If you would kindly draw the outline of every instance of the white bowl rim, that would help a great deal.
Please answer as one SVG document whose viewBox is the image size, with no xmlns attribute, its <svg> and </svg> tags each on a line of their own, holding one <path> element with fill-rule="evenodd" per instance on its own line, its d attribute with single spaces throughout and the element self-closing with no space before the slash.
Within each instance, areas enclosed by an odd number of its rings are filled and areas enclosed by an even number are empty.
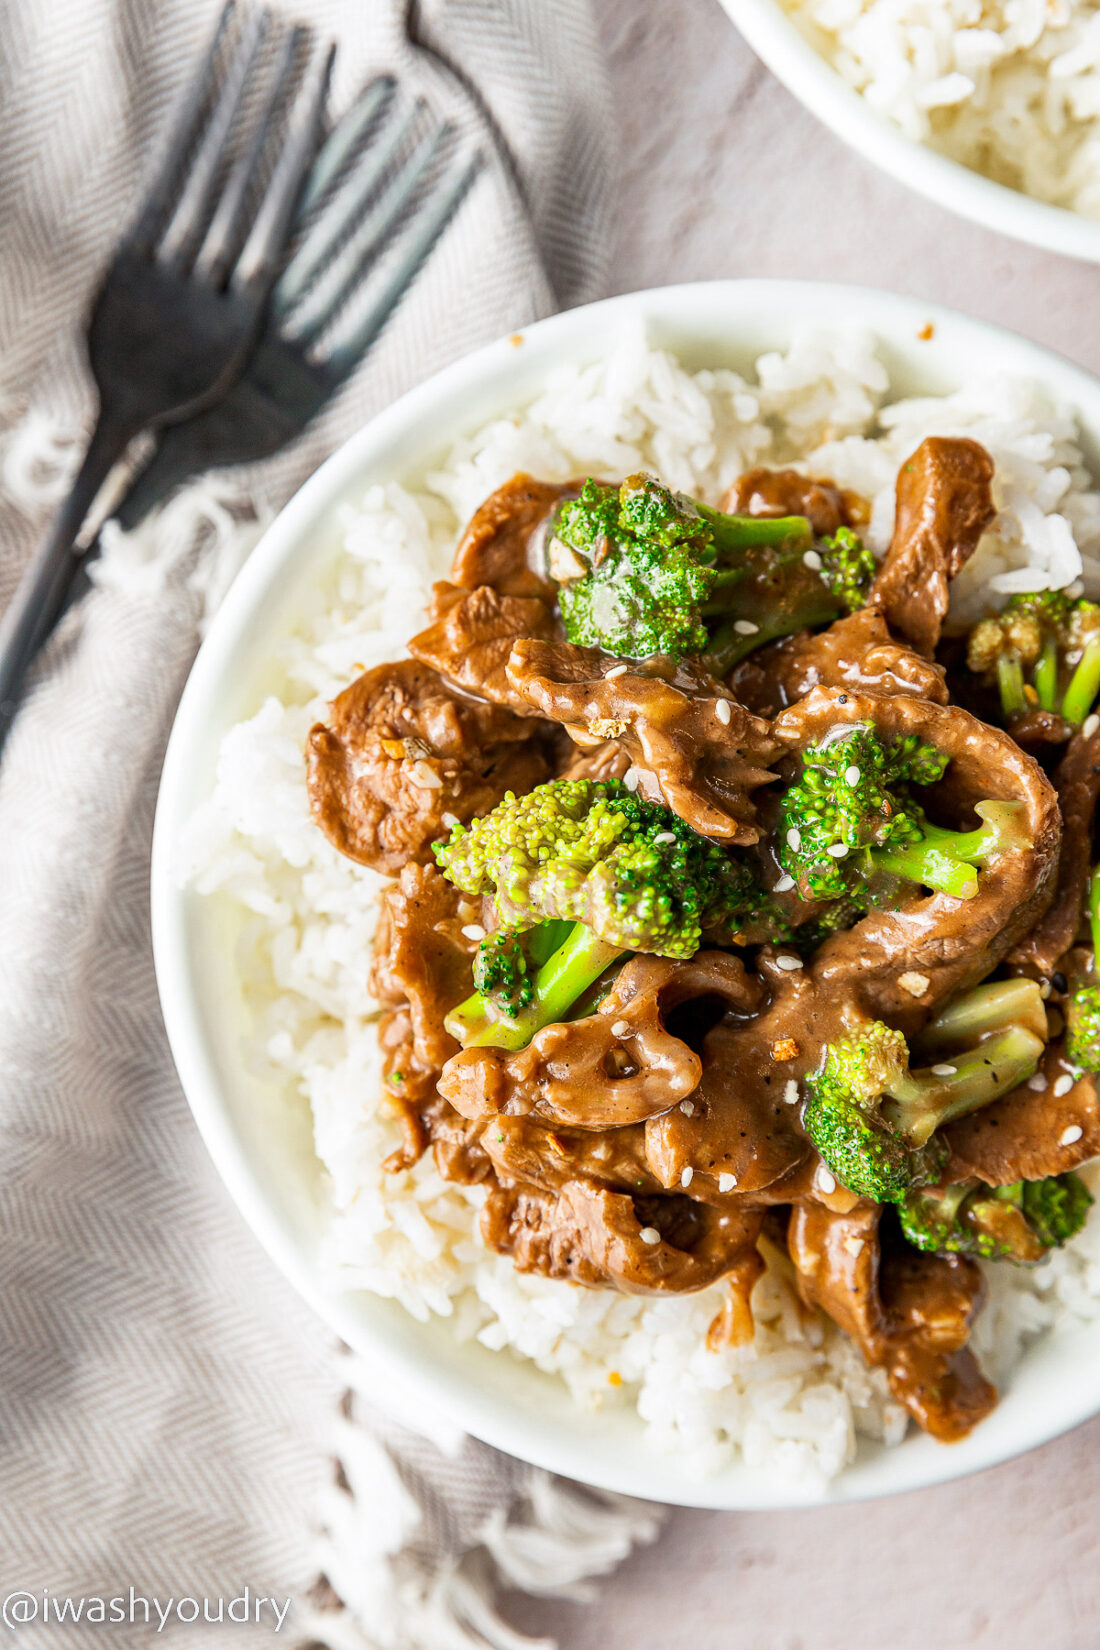
<svg viewBox="0 0 1100 1650">
<path fill-rule="evenodd" d="M 1041 249 L 1100 263 L 1100 224 L 1070 210 L 1032 197 L 981 174 L 911 138 L 875 109 L 838 72 L 803 33 L 777 0 L 718 0 L 752 48 L 795 97 L 841 139 L 871 163 L 930 200 L 982 226 Z"/>
<path fill-rule="evenodd" d="M 879 1457 L 890 1465 L 882 1473 L 851 1465 L 821 1491 L 769 1479 L 731 1494 L 722 1473 L 711 1479 L 682 1475 L 673 1459 L 666 1471 L 649 1456 L 640 1472 L 630 1460 L 594 1460 L 581 1444 L 532 1436 L 530 1419 L 498 1411 L 474 1394 L 454 1395 L 444 1370 L 364 1334 L 350 1295 L 328 1289 L 280 1221 L 230 1120 L 207 1041 L 189 964 L 185 890 L 177 886 L 171 870 L 191 754 L 209 712 L 207 697 L 258 601 L 303 545 L 302 533 L 368 462 L 367 455 L 396 429 L 413 430 L 438 399 L 457 396 L 514 361 L 517 337 L 550 362 L 569 357 L 569 336 L 585 326 L 604 335 L 626 320 L 693 325 L 699 304 L 757 303 L 787 316 L 806 304 L 836 324 L 852 316 L 885 339 L 916 335 L 930 321 L 938 333 L 958 328 L 987 348 L 1016 358 L 1011 370 L 1056 385 L 1071 404 L 1093 403 L 1100 452 L 1100 382 L 1064 358 L 999 326 L 911 298 L 854 285 L 777 279 L 734 279 L 677 285 L 624 294 L 550 317 L 465 356 L 393 402 L 345 442 L 314 472 L 268 527 L 229 591 L 203 642 L 182 696 L 164 761 L 154 829 L 151 874 L 152 937 L 157 980 L 169 1042 L 184 1091 L 205 1145 L 234 1202 L 277 1266 L 314 1309 L 361 1357 L 387 1389 L 511 1455 L 597 1488 L 667 1503 L 732 1510 L 785 1509 L 861 1499 L 925 1488 L 989 1468 L 1062 1435 L 1100 1410 L 1100 1386 L 1075 1375 L 1068 1357 L 1060 1361 L 1068 1393 L 1056 1414 L 1043 1404 L 1031 1416 L 1006 1412 L 1011 1396 L 964 1442 L 947 1448 L 915 1435 Z"/>
</svg>

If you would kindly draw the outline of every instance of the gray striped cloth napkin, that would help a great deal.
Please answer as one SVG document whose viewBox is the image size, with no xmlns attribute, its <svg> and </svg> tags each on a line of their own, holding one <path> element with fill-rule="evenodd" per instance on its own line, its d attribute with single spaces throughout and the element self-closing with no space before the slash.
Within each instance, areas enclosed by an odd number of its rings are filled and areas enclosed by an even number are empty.
<svg viewBox="0 0 1100 1650">
<path fill-rule="evenodd" d="M 171 1643 L 268 1642 L 276 1623 L 268 1599 L 295 1601 L 279 1632 L 285 1641 L 389 1650 L 455 1650 L 521 1644 L 496 1608 L 500 1585 L 571 1595 L 655 1530 L 651 1512 L 556 1484 L 465 1439 L 431 1443 L 376 1414 L 354 1366 L 271 1266 L 237 1215 L 205 1156 L 175 1078 L 159 1017 L 146 916 L 149 840 L 161 751 L 203 621 L 262 525 L 335 444 L 412 383 L 482 342 L 598 292 L 607 262 L 611 184 L 608 101 L 587 0 L 293 0 L 293 10 L 340 40 L 332 104 L 338 112 L 370 74 L 389 68 L 442 112 L 480 129 L 491 159 L 412 294 L 359 376 L 308 437 L 265 467 L 216 475 L 184 491 L 138 533 L 116 542 L 90 598 L 53 641 L 0 764 L 0 1398 L 0 1588 L 29 1595 L 21 1643 L 68 1647 L 108 1642 L 94 1600 L 120 1600 L 138 1624 L 124 1643 L 159 1643 L 158 1610 L 173 1602 Z M 221 0 L 19 0 L 0 9 L 0 603 L 7 597 L 71 470 L 92 410 L 77 340 L 90 289 L 135 201 L 173 96 Z M 93 1601 L 59 1626 L 50 1604 Z"/>
</svg>

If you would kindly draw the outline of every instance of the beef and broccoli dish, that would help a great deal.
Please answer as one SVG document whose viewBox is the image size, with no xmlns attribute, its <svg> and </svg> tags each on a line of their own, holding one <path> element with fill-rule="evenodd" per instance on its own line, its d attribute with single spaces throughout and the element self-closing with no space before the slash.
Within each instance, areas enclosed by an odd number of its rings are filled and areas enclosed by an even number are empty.
<svg viewBox="0 0 1100 1650">
<path fill-rule="evenodd" d="M 483 1186 L 482 1237 L 520 1269 L 585 1286 L 643 1293 L 693 1291 L 722 1280 L 730 1303 L 710 1328 L 716 1341 L 752 1339 L 752 1292 L 769 1255 L 780 1258 L 807 1309 L 820 1308 L 848 1333 L 921 1427 L 945 1442 L 963 1437 L 997 1399 L 966 1342 L 984 1293 L 981 1260 L 1032 1266 L 1082 1227 L 1092 1198 L 1075 1170 L 1100 1152 L 1100 874 L 1094 869 L 1093 820 L 1100 783 L 1100 607 L 1069 591 L 1017 595 L 962 636 L 944 631 L 951 585 L 994 517 L 991 456 L 973 440 L 932 437 L 900 467 L 894 536 L 881 563 L 864 546 L 868 504 L 824 479 L 762 468 L 743 474 L 719 509 L 677 493 L 650 474 L 552 485 L 518 474 L 477 509 L 407 658 L 369 669 L 336 698 L 308 742 L 309 789 L 314 819 L 341 853 L 394 879 L 383 895 L 370 988 L 381 1003 L 386 1092 L 403 1125 L 395 1172 L 430 1149 L 444 1178 Z"/>
</svg>

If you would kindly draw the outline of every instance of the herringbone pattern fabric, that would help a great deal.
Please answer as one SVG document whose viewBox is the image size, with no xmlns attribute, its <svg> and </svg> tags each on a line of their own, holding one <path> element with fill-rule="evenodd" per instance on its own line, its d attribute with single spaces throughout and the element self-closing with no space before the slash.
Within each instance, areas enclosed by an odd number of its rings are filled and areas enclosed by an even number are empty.
<svg viewBox="0 0 1100 1650">
<path fill-rule="evenodd" d="M 407 15 L 399 0 L 295 0 L 294 10 L 342 41 L 332 99 L 338 109 L 370 73 L 386 66 L 484 136 L 493 156 L 413 295 L 356 381 L 305 442 L 258 471 L 224 475 L 183 495 L 107 563 L 103 582 L 54 643 L 4 754 L 0 785 L 0 1585 L 62 1594 L 109 1593 L 304 1593 L 317 1570 L 309 1535 L 310 1498 L 330 1473 L 327 1442 L 344 1385 L 323 1330 L 274 1271 L 236 1215 L 206 1159 L 172 1071 L 157 1008 L 147 921 L 148 848 L 159 761 L 204 610 L 265 519 L 340 439 L 414 381 L 476 345 L 599 289 L 610 187 L 604 89 L 585 0 L 426 0 Z M 8 433 L 0 460 L 0 602 L 13 585 L 91 412 L 76 339 L 91 285 L 134 201 L 172 97 L 221 0 L 0 0 L 0 413 Z M 346 1594 L 359 1589 L 359 1642 L 429 1649 L 412 1596 L 426 1596 L 485 1517 L 522 1491 L 525 1474 L 474 1445 L 445 1469 L 429 1447 L 389 1433 L 412 1532 L 419 1504 L 431 1507 L 396 1593 L 393 1565 L 352 1551 L 366 1523 L 333 1530 Z M 19 1643 L 59 1646 L 160 1642 L 150 1629 L 54 1626 L 21 1630 Z M 172 1627 L 173 1644 L 260 1643 L 272 1629 Z M 383 1459 L 364 1441 L 356 1467 L 367 1493 Z"/>
</svg>

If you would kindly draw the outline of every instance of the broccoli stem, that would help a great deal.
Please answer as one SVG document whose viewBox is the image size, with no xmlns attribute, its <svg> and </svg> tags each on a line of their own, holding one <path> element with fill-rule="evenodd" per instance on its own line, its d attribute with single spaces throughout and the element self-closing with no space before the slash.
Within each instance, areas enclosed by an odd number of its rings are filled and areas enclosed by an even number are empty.
<svg viewBox="0 0 1100 1650">
<path fill-rule="evenodd" d="M 727 514 L 713 507 L 697 502 L 698 513 L 712 530 L 714 547 L 719 557 L 737 554 L 746 549 L 761 546 L 791 547 L 811 544 L 813 540 L 812 526 L 804 516 L 772 517 Z"/>
<path fill-rule="evenodd" d="M 994 824 L 986 823 L 974 831 L 959 833 L 925 822 L 921 827 L 925 835 L 918 841 L 894 848 L 870 849 L 869 855 L 875 870 L 903 877 L 933 889 L 964 899 L 973 898 L 978 889 L 978 875 L 972 861 L 980 861 L 998 843 L 1001 833 Z"/>
<path fill-rule="evenodd" d="M 582 923 L 575 923 L 566 939 L 540 968 L 534 980 L 533 1001 L 514 1018 L 507 1018 L 494 1011 L 479 992 L 473 995 L 446 1016 L 446 1030 L 466 1047 L 489 1046 L 515 1051 L 524 1048 L 540 1028 L 564 1020 L 576 1001 L 592 987 L 604 970 L 625 953 L 622 948 L 605 943 Z"/>
<path fill-rule="evenodd" d="M 1058 653 L 1057 642 L 1054 636 L 1047 636 L 1041 654 L 1034 671 L 1034 684 L 1038 698 L 1040 709 L 1053 713 L 1057 708 L 1058 664 Z"/>
<path fill-rule="evenodd" d="M 843 612 L 843 605 L 822 582 L 819 591 L 808 592 L 803 600 L 788 607 L 774 606 L 770 612 L 738 612 L 738 619 L 728 621 L 713 633 L 705 658 L 712 673 L 720 677 L 724 676 L 747 656 L 767 642 L 780 639 L 804 629 L 829 624 Z M 756 624 L 756 630 L 745 636 L 735 626 L 747 618 Z"/>
<path fill-rule="evenodd" d="M 997 678 L 1002 708 L 1006 719 L 1025 714 L 1028 708 L 1024 688 L 1024 678 L 1020 654 L 1011 648 L 1000 654 L 997 660 Z"/>
<path fill-rule="evenodd" d="M 1072 676 L 1063 699 L 1061 713 L 1066 720 L 1075 725 L 1080 725 L 1090 713 L 1100 688 L 1100 638 L 1088 643 Z"/>
<path fill-rule="evenodd" d="M 1090 879 L 1088 894 L 1088 913 L 1093 953 L 1092 971 L 1095 978 L 1100 970 L 1100 866 L 1096 866 Z"/>
<path fill-rule="evenodd" d="M 939 1068 L 921 1070 L 898 1082 L 883 1105 L 884 1116 L 912 1147 L 923 1146 L 938 1127 L 981 1108 L 1010 1091 L 1035 1073 L 1044 1050 L 1043 1040 L 1021 1026 L 1011 1026 L 979 1043 L 974 1049 L 953 1056 Z"/>
<path fill-rule="evenodd" d="M 921 1032 L 917 1046 L 922 1059 L 946 1048 L 956 1048 L 1009 1024 L 1021 1025 L 1043 1040 L 1047 1037 L 1047 1017 L 1038 981 L 1022 976 L 1013 979 L 983 983 L 939 1012 Z"/>
</svg>

